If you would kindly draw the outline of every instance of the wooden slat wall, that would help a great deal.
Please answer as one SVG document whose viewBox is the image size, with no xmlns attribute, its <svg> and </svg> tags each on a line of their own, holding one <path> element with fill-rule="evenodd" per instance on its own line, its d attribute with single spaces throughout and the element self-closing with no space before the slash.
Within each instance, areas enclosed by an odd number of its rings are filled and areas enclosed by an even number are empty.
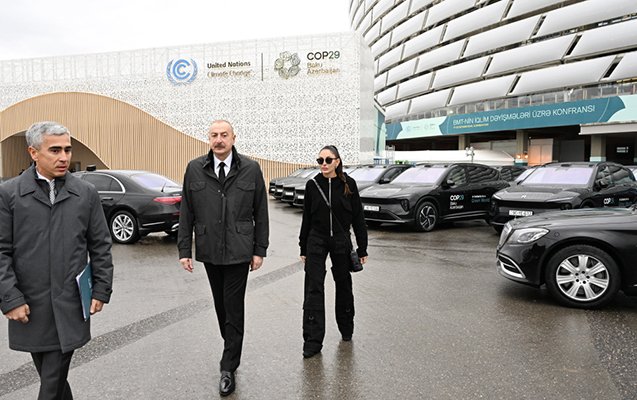
<svg viewBox="0 0 637 400">
<path fill-rule="evenodd" d="M 157 172 L 181 183 L 187 162 L 208 152 L 209 148 L 207 143 L 182 133 L 145 112 L 129 104 L 104 96 L 87 93 L 65 92 L 38 96 L 13 105 L 0 113 L 0 142 L 2 142 L 2 154 L 3 174 L 8 177 L 17 174 L 24 165 L 26 152 L 24 137 L 11 137 L 26 130 L 34 122 L 47 120 L 56 121 L 69 128 L 74 139 L 79 141 L 92 151 L 110 169 L 138 169 Z M 253 157 L 261 166 L 266 182 L 273 178 L 286 175 L 305 164 L 285 163 Z M 26 158 L 27 165 L 31 158 Z"/>
</svg>

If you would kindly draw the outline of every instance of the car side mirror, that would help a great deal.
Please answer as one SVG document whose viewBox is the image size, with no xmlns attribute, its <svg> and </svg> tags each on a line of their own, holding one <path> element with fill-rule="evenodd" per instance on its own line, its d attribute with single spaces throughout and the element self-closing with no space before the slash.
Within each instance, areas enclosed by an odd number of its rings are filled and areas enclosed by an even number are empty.
<svg viewBox="0 0 637 400">
<path fill-rule="evenodd" d="M 386 184 L 391 182 L 391 179 L 387 178 L 382 178 L 379 182 L 379 184 Z"/>
<path fill-rule="evenodd" d="M 453 180 L 449 179 L 448 179 L 443 182 L 443 186 L 447 188 L 455 186 L 455 182 Z"/>
</svg>

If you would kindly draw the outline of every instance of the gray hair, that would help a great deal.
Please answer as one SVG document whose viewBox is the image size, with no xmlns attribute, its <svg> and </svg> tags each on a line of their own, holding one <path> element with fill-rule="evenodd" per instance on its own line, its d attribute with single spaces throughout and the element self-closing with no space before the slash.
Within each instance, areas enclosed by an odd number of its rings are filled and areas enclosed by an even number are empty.
<svg viewBox="0 0 637 400">
<path fill-rule="evenodd" d="M 71 135 L 68 129 L 62 125 L 56 122 L 50 121 L 44 121 L 35 123 L 28 129 L 26 133 L 26 137 L 27 145 L 34 148 L 39 150 L 40 147 L 43 141 L 43 135 L 51 135 L 60 136 L 66 134 Z"/>
</svg>

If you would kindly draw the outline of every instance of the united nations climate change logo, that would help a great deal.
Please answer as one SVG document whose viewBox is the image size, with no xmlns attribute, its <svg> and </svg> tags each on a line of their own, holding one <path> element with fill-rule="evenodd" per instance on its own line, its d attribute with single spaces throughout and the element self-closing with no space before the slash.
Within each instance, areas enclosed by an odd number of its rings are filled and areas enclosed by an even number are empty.
<svg viewBox="0 0 637 400">
<path fill-rule="evenodd" d="M 176 85 L 182 84 L 186 84 L 190 83 L 195 80 L 197 75 L 198 69 L 196 62 L 192 59 L 189 60 L 185 59 L 179 59 L 175 60 L 171 60 L 168 64 L 166 69 L 166 73 L 168 78 L 170 82 Z"/>
<path fill-rule="evenodd" d="M 275 60 L 274 69 L 278 72 L 280 77 L 286 79 L 296 76 L 300 71 L 299 65 L 301 61 L 297 53 L 291 53 L 287 52 L 281 52 L 279 58 Z"/>
</svg>

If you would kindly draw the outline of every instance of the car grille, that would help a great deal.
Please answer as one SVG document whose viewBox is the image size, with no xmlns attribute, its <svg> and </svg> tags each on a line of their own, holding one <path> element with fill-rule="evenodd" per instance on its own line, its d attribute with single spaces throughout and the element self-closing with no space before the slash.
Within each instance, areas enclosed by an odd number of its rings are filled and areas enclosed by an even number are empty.
<svg viewBox="0 0 637 400">
<path fill-rule="evenodd" d="M 500 209 L 516 209 L 533 210 L 537 210 L 541 212 L 549 210 L 559 210 L 561 207 L 561 203 L 543 202 L 532 202 L 524 201 L 526 202 L 518 201 L 503 201 L 501 200 L 497 202 Z"/>
<path fill-rule="evenodd" d="M 401 201 L 395 199 L 375 198 L 366 198 L 362 197 L 361 200 L 363 204 L 399 204 L 400 202 Z"/>
<path fill-rule="evenodd" d="M 500 254 L 497 261 L 498 266 L 503 273 L 512 277 L 519 279 L 526 279 L 526 277 L 517 264 L 517 263 L 510 258 Z"/>
</svg>

